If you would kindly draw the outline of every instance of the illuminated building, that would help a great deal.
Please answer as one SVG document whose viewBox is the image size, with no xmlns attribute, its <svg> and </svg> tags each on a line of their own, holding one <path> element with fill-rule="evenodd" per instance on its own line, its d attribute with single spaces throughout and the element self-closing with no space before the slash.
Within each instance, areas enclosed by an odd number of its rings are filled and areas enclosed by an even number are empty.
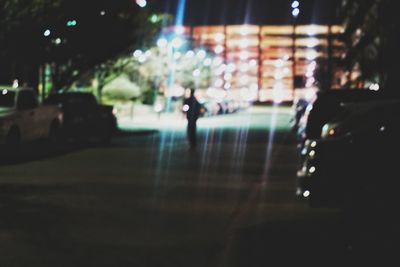
<svg viewBox="0 0 400 267">
<path fill-rule="evenodd" d="M 227 90 L 232 97 L 239 97 L 256 101 L 273 101 L 277 102 L 290 101 L 307 90 L 316 91 L 316 79 L 315 75 L 320 59 L 326 59 L 329 63 L 343 55 L 343 45 L 337 38 L 342 32 L 342 26 L 308 25 L 298 25 L 295 29 L 290 25 L 272 25 L 268 26 L 248 25 L 228 25 L 224 26 L 169 27 L 164 29 L 164 33 L 176 33 L 190 41 L 193 48 L 202 48 L 213 54 L 220 65 L 224 66 L 214 73 L 214 81 L 210 83 L 214 89 Z M 341 73 L 332 73 L 332 87 L 339 86 Z M 295 54 L 295 75 L 293 72 L 293 49 Z M 293 36 L 295 36 L 295 47 L 293 48 Z"/>
</svg>

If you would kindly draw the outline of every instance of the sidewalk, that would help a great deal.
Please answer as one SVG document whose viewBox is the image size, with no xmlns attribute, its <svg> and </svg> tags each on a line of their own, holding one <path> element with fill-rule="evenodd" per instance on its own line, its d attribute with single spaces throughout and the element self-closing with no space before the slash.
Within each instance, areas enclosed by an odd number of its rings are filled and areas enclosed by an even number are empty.
<svg viewBox="0 0 400 267">
<path fill-rule="evenodd" d="M 155 112 L 152 106 L 136 106 L 131 114 L 127 112 L 117 115 L 119 127 L 123 129 L 145 129 L 158 130 L 162 128 L 180 128 L 184 129 L 186 126 L 186 119 L 183 113 L 174 112 L 168 113 L 161 113 L 159 114 Z"/>
<path fill-rule="evenodd" d="M 203 117 L 198 120 L 198 128 L 217 128 L 221 127 L 226 128 L 235 128 L 246 125 L 258 128 L 266 128 L 271 127 L 271 123 L 276 124 L 275 127 L 282 128 L 288 128 L 290 124 L 291 114 L 291 109 L 288 107 L 280 107 L 276 108 L 268 106 L 254 106 L 247 109 L 239 111 L 235 113 L 210 117 Z M 127 114 L 118 116 L 118 124 L 121 129 L 130 130 L 160 130 L 164 129 L 169 130 L 185 130 L 187 122 L 184 114 L 177 112 L 157 114 L 151 107 L 145 106 L 139 106 L 139 108 L 135 108 L 133 116 Z"/>
</svg>

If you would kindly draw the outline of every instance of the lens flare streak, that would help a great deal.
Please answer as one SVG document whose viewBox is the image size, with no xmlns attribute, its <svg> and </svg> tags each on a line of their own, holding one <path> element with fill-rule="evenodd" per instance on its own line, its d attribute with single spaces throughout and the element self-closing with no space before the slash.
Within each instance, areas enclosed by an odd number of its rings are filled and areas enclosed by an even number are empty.
<svg viewBox="0 0 400 267">
<path fill-rule="evenodd" d="M 231 170 L 230 176 L 233 178 L 242 177 L 243 166 L 246 154 L 247 148 L 247 143 L 249 130 L 251 122 L 251 115 L 245 114 L 241 117 L 241 121 L 237 124 L 242 125 L 240 129 L 237 133 L 235 138 L 234 145 L 231 162 L 231 166 L 230 170 Z"/>
<path fill-rule="evenodd" d="M 273 111 L 271 116 L 270 123 L 268 139 L 266 151 L 266 160 L 262 177 L 262 181 L 265 185 L 267 182 L 272 163 L 272 154 L 275 135 L 277 125 L 278 115 L 278 106 L 275 104 L 273 107 Z"/>
</svg>

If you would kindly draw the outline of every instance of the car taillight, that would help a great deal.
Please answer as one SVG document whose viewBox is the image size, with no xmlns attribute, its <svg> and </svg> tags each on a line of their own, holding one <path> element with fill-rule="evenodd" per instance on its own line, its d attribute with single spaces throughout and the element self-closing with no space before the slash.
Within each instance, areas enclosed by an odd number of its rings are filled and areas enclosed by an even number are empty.
<svg viewBox="0 0 400 267">
<path fill-rule="evenodd" d="M 327 135 L 329 136 L 333 136 L 337 135 L 338 131 L 338 129 L 331 128 L 333 129 L 329 129 Z"/>
<path fill-rule="evenodd" d="M 328 124 L 325 124 L 322 129 L 322 132 L 321 137 L 323 138 L 327 138 L 336 137 L 340 135 L 341 133 L 341 128 L 336 126 L 334 127 Z"/>
<path fill-rule="evenodd" d="M 57 117 L 60 122 L 63 122 L 64 118 L 64 117 L 63 113 L 59 113 Z"/>
</svg>

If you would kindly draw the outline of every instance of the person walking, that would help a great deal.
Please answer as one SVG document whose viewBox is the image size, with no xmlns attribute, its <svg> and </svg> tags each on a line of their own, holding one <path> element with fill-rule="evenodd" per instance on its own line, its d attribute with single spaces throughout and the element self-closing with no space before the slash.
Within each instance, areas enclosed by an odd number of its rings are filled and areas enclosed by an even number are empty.
<svg viewBox="0 0 400 267">
<path fill-rule="evenodd" d="M 186 117 L 188 122 L 187 125 L 187 135 L 189 143 L 191 148 L 195 148 L 196 147 L 197 139 L 197 133 L 196 135 L 197 127 L 197 119 L 199 118 L 201 107 L 200 103 L 198 101 L 195 96 L 195 91 L 194 89 L 190 89 L 190 96 L 184 100 L 184 109 L 186 112 Z"/>
</svg>

